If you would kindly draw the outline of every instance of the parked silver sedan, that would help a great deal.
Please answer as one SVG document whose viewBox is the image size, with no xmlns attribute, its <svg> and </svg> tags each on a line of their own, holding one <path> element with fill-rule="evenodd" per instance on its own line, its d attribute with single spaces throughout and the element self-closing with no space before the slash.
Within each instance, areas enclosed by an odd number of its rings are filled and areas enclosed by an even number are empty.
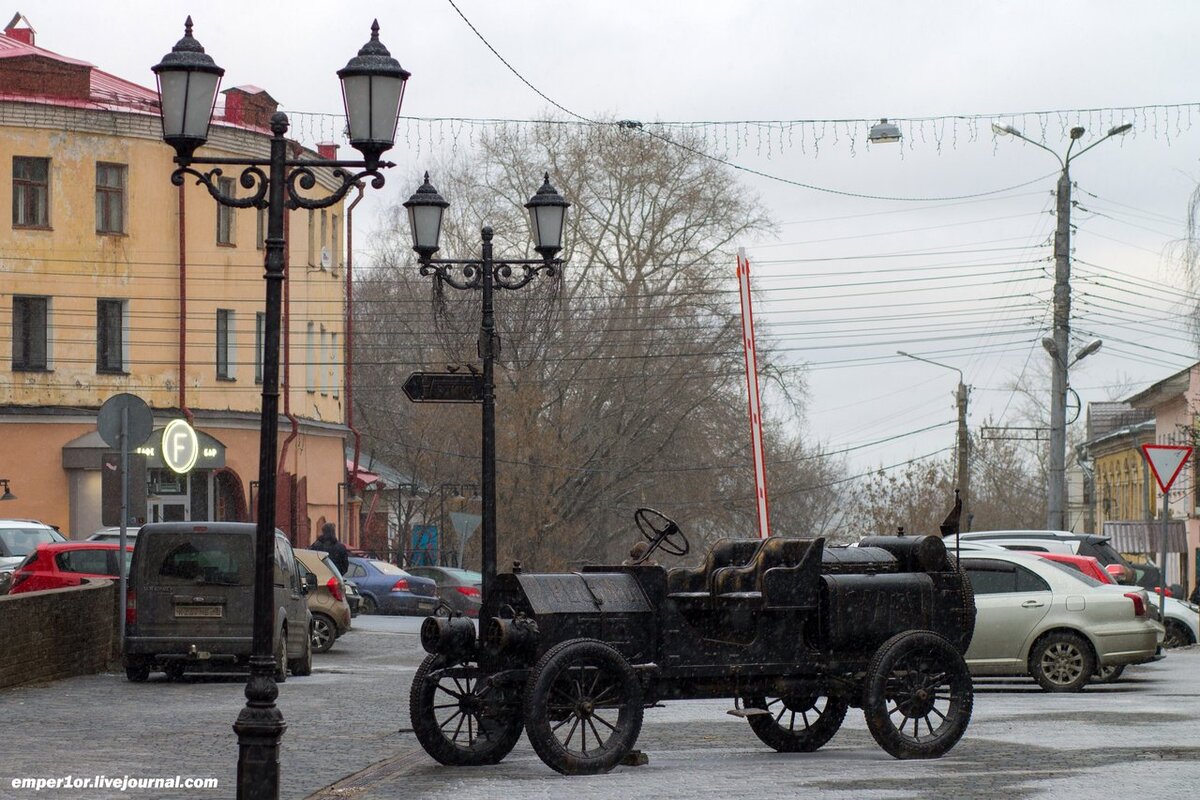
<svg viewBox="0 0 1200 800">
<path fill-rule="evenodd" d="M 1015 552 L 996 550 L 964 550 L 960 559 L 972 583 L 978 612 L 974 636 L 965 657 L 973 676 L 1031 675 L 1046 691 L 1080 691 L 1099 669 L 1153 661 L 1163 627 L 1153 619 L 1145 590 L 1137 587 L 1101 585 L 1047 560 Z"/>
</svg>

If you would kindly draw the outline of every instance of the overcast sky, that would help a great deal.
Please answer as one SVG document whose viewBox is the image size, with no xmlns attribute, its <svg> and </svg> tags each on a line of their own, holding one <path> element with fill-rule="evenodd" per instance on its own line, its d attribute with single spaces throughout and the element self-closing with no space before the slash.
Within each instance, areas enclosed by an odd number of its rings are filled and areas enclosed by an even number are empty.
<svg viewBox="0 0 1200 800">
<path fill-rule="evenodd" d="M 1124 118 L 1136 125 L 1131 135 L 1103 143 L 1072 166 L 1076 195 L 1074 346 L 1103 337 L 1104 348 L 1071 371 L 1082 402 L 1122 397 L 1196 360 L 1184 322 L 1183 276 L 1169 249 L 1184 234 L 1187 202 L 1199 176 L 1200 112 L 1195 86 L 1195 31 L 1200 30 L 1200 4 L 1192 2 L 816 2 L 756 0 L 717 2 L 456 0 L 458 7 L 499 53 L 543 93 L 574 113 L 645 121 L 838 120 L 900 119 L 902 144 L 865 146 L 867 123 L 710 126 L 704 130 L 732 162 L 787 180 L 846 193 L 823 192 L 744 173 L 738 178 L 760 194 L 779 225 L 779 237 L 744 242 L 754 263 L 760 328 L 769 328 L 791 357 L 812 364 L 807 433 L 836 450 L 847 446 L 853 471 L 896 463 L 953 445 L 953 425 L 912 433 L 953 419 L 954 372 L 895 356 L 900 349 L 961 369 L 973 390 L 970 423 L 1022 424 L 1008 383 L 1046 363 L 1039 341 L 1049 330 L 1053 188 L 1059 165 L 1048 152 L 989 132 L 990 119 L 1002 119 L 1061 153 L 1069 125 L 1085 125 L 1084 145 Z M 489 51 L 447 0 L 396 2 L 178 2 L 172 0 L 26 3 L 20 7 L 38 32 L 38 45 L 152 86 L 150 69 L 181 35 L 184 16 L 193 14 L 196 36 L 226 72 L 224 87 L 251 83 L 267 89 L 289 111 L 338 114 L 342 104 L 335 74 L 366 40 L 374 17 L 390 50 L 411 73 L 403 113 L 412 117 L 532 118 L 553 110 Z M 411 193 L 411 176 L 452 140 L 454 126 L 405 124 L 392 156 L 401 166 L 372 204 L 374 214 Z M 1081 116 L 1024 112 L 1103 108 Z M 963 199 L 885 200 L 858 196 Z"/>
</svg>

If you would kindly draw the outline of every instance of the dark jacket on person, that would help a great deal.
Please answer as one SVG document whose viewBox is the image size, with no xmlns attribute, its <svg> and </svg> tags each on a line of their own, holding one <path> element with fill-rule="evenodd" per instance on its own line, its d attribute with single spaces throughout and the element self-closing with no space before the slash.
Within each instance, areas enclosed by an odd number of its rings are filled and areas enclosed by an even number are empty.
<svg viewBox="0 0 1200 800">
<path fill-rule="evenodd" d="M 348 571 L 349 563 L 349 554 L 347 548 L 333 535 L 324 532 L 311 544 L 310 549 L 322 551 L 328 553 L 334 564 L 343 575 Z"/>
</svg>

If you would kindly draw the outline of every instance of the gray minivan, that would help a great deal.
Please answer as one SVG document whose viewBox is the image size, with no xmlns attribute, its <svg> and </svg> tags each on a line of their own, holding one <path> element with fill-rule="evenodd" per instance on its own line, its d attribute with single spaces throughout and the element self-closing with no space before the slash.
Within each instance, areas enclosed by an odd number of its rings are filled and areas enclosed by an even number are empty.
<svg viewBox="0 0 1200 800">
<path fill-rule="evenodd" d="M 217 522 L 146 523 L 139 531 L 130 568 L 127 601 L 125 648 L 126 676 L 131 682 L 145 681 L 153 669 L 163 670 L 169 679 L 178 679 L 187 669 L 214 668 L 218 665 L 246 666 L 252 651 L 255 524 L 249 523 Z M 306 588 L 289 540 L 277 529 L 275 536 L 274 595 L 275 600 L 274 643 L 277 681 L 285 681 L 289 667 L 295 676 L 312 673 L 311 617 L 306 603 Z"/>
</svg>

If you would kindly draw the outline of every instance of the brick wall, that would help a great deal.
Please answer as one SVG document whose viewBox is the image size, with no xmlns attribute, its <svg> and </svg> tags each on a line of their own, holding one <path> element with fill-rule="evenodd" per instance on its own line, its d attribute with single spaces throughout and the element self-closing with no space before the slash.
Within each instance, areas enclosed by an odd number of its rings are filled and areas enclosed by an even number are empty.
<svg viewBox="0 0 1200 800">
<path fill-rule="evenodd" d="M 97 581 L 83 586 L 47 591 L 0 596 L 0 689 L 27 683 L 51 681 L 67 677 L 104 671 L 120 660 L 119 627 L 117 623 L 117 584 L 111 581 Z"/>
</svg>

